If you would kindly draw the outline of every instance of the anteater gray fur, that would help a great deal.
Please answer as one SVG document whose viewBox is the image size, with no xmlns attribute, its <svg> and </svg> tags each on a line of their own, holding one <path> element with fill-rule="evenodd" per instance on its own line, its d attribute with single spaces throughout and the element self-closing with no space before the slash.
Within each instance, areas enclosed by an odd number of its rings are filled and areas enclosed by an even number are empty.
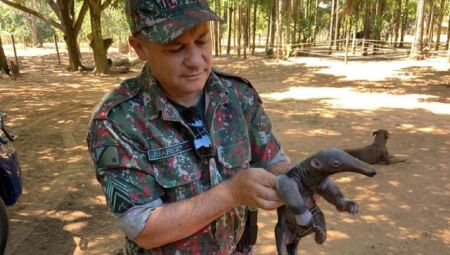
<svg viewBox="0 0 450 255">
<path fill-rule="evenodd" d="M 353 157 L 344 151 L 339 149 L 332 148 L 320 151 L 301 162 L 284 175 L 279 175 L 277 186 L 277 192 L 286 204 L 277 209 L 278 221 L 275 228 L 275 233 L 277 249 L 279 255 L 293 255 L 297 254 L 297 247 L 300 240 L 305 236 L 315 231 L 315 239 L 316 243 L 320 244 L 324 243 L 327 237 L 325 219 L 321 210 L 312 198 L 313 193 L 317 193 L 323 197 L 329 202 L 336 206 L 338 211 L 345 211 L 355 215 L 358 211 L 358 204 L 345 198 L 336 184 L 328 177 L 334 174 L 342 172 L 353 172 L 363 174 L 371 177 L 376 174 L 376 169 L 370 165 Z"/>
</svg>

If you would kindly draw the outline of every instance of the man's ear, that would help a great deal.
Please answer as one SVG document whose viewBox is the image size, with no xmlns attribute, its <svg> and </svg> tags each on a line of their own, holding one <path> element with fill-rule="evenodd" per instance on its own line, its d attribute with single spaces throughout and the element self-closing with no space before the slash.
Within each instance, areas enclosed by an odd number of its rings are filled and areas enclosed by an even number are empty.
<svg viewBox="0 0 450 255">
<path fill-rule="evenodd" d="M 129 36 L 128 41 L 131 46 L 135 51 L 139 58 L 140 59 L 144 61 L 149 61 L 147 52 L 144 42 L 138 38 L 133 36 Z"/>
</svg>

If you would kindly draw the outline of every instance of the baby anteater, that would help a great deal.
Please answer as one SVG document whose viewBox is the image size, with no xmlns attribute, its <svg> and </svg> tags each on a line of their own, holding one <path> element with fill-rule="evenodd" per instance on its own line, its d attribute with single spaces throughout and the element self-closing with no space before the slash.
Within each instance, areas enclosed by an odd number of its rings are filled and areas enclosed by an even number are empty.
<svg viewBox="0 0 450 255">
<path fill-rule="evenodd" d="M 344 211 L 355 215 L 359 208 L 358 204 L 344 197 L 339 188 L 329 176 L 337 173 L 346 172 L 353 172 L 372 177 L 376 174 L 376 169 L 370 165 L 353 157 L 344 151 L 339 149 L 332 148 L 320 151 L 299 163 L 287 173 L 278 177 L 277 192 L 286 204 L 277 209 L 278 221 L 275 228 L 276 244 L 279 255 L 296 255 L 299 241 L 305 236 L 314 232 L 316 243 L 321 244 L 325 242 L 326 238 L 326 227 L 324 215 L 320 208 L 316 204 L 312 197 L 315 192 L 334 205 L 338 211 Z"/>
</svg>

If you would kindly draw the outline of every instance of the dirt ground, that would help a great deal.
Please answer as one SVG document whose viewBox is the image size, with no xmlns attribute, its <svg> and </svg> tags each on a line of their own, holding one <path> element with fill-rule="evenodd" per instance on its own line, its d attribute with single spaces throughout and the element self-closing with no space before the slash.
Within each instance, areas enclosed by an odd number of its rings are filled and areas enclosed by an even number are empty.
<svg viewBox="0 0 450 255">
<path fill-rule="evenodd" d="M 331 147 L 358 147 L 372 143 L 372 131 L 383 128 L 391 132 L 388 148 L 392 154 L 407 158 L 406 162 L 393 165 L 378 165 L 379 174 L 372 178 L 343 173 L 334 177 L 343 192 L 360 205 L 360 213 L 355 216 L 338 212 L 324 200 L 320 204 L 328 223 L 328 241 L 322 246 L 315 244 L 311 235 L 300 242 L 299 254 L 410 255 L 449 254 L 450 248 L 450 75 L 446 61 L 430 60 L 423 62 L 350 62 L 347 66 L 339 62 L 321 59 L 306 58 L 283 61 L 270 60 L 263 57 L 250 57 L 246 60 L 232 56 L 215 58 L 215 64 L 222 70 L 239 74 L 251 80 L 263 99 L 266 110 L 273 120 L 273 126 L 289 156 L 296 162 L 322 148 Z M 15 144 L 20 158 L 23 176 L 23 194 L 19 202 L 8 209 L 10 220 L 10 235 L 6 254 L 116 254 L 124 240 L 106 206 L 101 189 L 95 178 L 93 168 L 85 144 L 86 130 L 91 111 L 103 95 L 125 79 L 137 75 L 139 68 L 126 75 L 99 76 L 68 72 L 57 66 L 55 55 L 21 56 L 22 75 L 16 83 L 6 78 L 0 78 L 0 110 L 9 113 L 8 125 L 20 137 Z M 276 254 L 273 227 L 277 220 L 275 211 L 260 211 L 260 230 L 256 250 L 258 255 Z M 426 65 L 441 62 L 441 69 Z M 84 53 L 83 59 L 90 59 L 90 54 Z M 67 56 L 63 55 L 62 63 L 67 63 Z"/>
</svg>

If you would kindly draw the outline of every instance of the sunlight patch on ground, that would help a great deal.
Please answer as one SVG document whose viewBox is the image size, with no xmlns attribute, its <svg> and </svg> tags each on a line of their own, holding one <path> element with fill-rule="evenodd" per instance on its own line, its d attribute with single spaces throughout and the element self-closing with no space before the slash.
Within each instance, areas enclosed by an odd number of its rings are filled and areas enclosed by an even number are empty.
<svg viewBox="0 0 450 255">
<path fill-rule="evenodd" d="M 322 99 L 321 101 L 328 104 L 333 108 L 338 109 L 365 110 L 376 110 L 382 108 L 416 109 L 421 108 L 432 112 L 436 114 L 450 114 L 450 104 L 435 102 L 422 102 L 426 99 L 435 98 L 435 96 L 420 94 L 397 95 L 385 93 L 377 93 L 359 92 L 353 89 L 349 88 L 312 87 L 290 87 L 288 91 L 271 93 L 261 94 L 261 98 L 278 101 L 289 99 L 300 100 Z"/>
<path fill-rule="evenodd" d="M 441 241 L 448 245 L 450 245 L 450 230 L 448 229 L 440 229 L 442 230 L 438 230 L 435 234 Z"/>
<path fill-rule="evenodd" d="M 450 131 L 444 128 L 439 127 L 432 125 L 433 126 L 419 127 L 414 126 L 416 125 L 408 124 L 400 124 L 402 125 L 398 126 L 398 129 L 405 130 L 409 130 L 410 133 L 416 133 L 420 132 L 425 133 L 431 133 L 437 135 L 446 135 L 450 133 Z"/>
<path fill-rule="evenodd" d="M 428 67 L 438 71 L 448 71 L 450 67 L 447 58 L 434 58 L 418 61 L 410 59 L 387 61 L 351 61 L 346 64 L 342 61 L 329 59 L 309 57 L 294 57 L 289 59 L 292 63 L 299 64 L 304 64 L 308 67 L 322 67 L 324 68 L 316 72 L 318 73 L 339 76 L 343 76 L 342 80 L 359 80 L 380 81 L 388 78 L 409 79 L 415 78 L 416 76 L 404 74 L 403 68 L 414 67 Z"/>
<path fill-rule="evenodd" d="M 350 238 L 348 234 L 343 232 L 330 230 L 328 231 L 327 232 L 328 236 L 330 239 L 331 240 L 337 240 L 348 239 Z"/>
</svg>

